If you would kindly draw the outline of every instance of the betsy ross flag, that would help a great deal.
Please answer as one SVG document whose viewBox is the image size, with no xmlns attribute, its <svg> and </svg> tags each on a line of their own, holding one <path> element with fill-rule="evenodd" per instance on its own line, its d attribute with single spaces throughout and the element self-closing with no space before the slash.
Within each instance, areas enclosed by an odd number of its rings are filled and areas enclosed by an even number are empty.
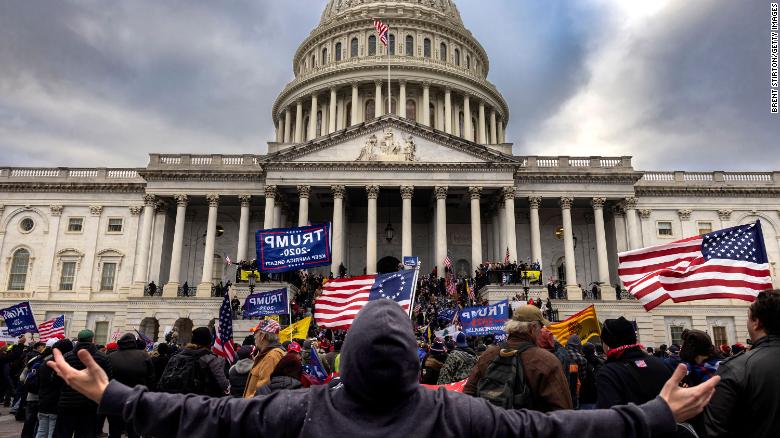
<svg viewBox="0 0 780 438">
<path fill-rule="evenodd" d="M 753 301 L 759 292 L 773 287 L 760 222 L 756 223 L 733 227 L 661 245 L 619 253 L 619 276 L 628 289 L 644 306 L 649 311 L 668 299 L 677 302 L 716 298 L 737 299 Z"/>
<path fill-rule="evenodd" d="M 376 19 L 374 21 L 374 26 L 379 36 L 380 40 L 386 48 L 388 44 L 388 34 L 389 26 L 384 23 L 380 20 Z"/>
<path fill-rule="evenodd" d="M 52 338 L 56 338 L 60 339 L 64 338 L 65 325 L 64 320 L 64 315 L 61 315 L 43 322 L 38 327 L 38 332 L 40 336 L 40 341 L 45 342 Z"/>
<path fill-rule="evenodd" d="M 236 353 L 233 346 L 233 336 L 232 311 L 229 298 L 229 293 L 226 291 L 220 310 L 216 330 L 217 335 L 214 343 L 212 347 L 212 352 L 217 355 L 225 358 L 229 363 L 233 363 L 235 359 Z"/>
<path fill-rule="evenodd" d="M 314 319 L 319 327 L 348 329 L 359 311 L 370 301 L 385 298 L 395 301 L 409 314 L 416 285 L 416 270 L 403 270 L 393 273 L 362 276 L 329 280 L 323 287 L 321 295 L 315 301 Z"/>
</svg>

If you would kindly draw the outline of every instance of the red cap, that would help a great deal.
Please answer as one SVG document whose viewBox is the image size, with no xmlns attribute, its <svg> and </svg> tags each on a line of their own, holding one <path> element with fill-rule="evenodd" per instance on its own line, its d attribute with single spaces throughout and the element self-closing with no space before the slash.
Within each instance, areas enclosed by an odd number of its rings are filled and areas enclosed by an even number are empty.
<svg viewBox="0 0 780 438">
<path fill-rule="evenodd" d="M 105 345 L 107 351 L 111 351 L 118 350 L 118 346 L 117 342 L 111 342 Z"/>
<path fill-rule="evenodd" d="M 288 352 L 293 351 L 298 352 L 296 353 L 301 353 L 302 350 L 300 345 L 299 344 L 295 342 L 291 342 L 288 346 L 287 350 Z"/>
</svg>

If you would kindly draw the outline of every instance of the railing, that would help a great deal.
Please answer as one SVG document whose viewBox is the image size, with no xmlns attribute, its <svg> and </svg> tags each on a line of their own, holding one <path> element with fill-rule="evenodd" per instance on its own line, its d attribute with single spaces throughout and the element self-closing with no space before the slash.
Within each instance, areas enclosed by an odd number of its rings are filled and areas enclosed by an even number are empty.
<svg viewBox="0 0 780 438">
<path fill-rule="evenodd" d="M 696 172 L 686 172 L 683 176 L 684 181 L 714 181 L 713 173 Z"/>
<path fill-rule="evenodd" d="M 617 294 L 617 299 L 620 300 L 636 300 L 636 298 L 626 289 L 620 289 Z"/>
<path fill-rule="evenodd" d="M 772 182 L 772 173 L 723 173 L 724 181 L 729 182 Z"/>
<path fill-rule="evenodd" d="M 621 159 L 617 158 L 602 158 L 601 157 L 600 162 L 601 167 L 617 167 L 621 165 Z"/>
<path fill-rule="evenodd" d="M 223 164 L 228 165 L 239 165 L 243 164 L 243 157 L 241 156 L 223 156 Z"/>
<path fill-rule="evenodd" d="M 584 157 L 554 156 L 527 156 L 523 157 L 517 157 L 521 162 L 521 167 L 532 169 L 533 168 L 551 168 L 562 169 L 571 168 L 575 169 L 586 168 L 621 168 L 632 169 L 631 158 L 626 156 L 620 157 L 602 157 L 598 156 Z"/>
<path fill-rule="evenodd" d="M 162 287 L 156 286 L 155 287 L 153 291 L 148 284 L 144 288 L 143 296 L 150 297 L 158 296 L 162 296 Z"/>
<path fill-rule="evenodd" d="M 558 167 L 558 159 L 556 158 L 539 158 L 537 161 L 537 166 L 540 167 Z"/>
<path fill-rule="evenodd" d="M 99 171 L 96 169 L 71 169 L 68 173 L 68 177 L 85 178 L 90 178 L 99 176 Z"/>
<path fill-rule="evenodd" d="M 56 177 L 60 176 L 60 169 L 42 168 L 17 168 L 11 170 L 11 177 Z"/>
<path fill-rule="evenodd" d="M 645 172 L 642 179 L 648 181 L 674 181 L 674 172 Z"/>
<path fill-rule="evenodd" d="M 779 172 L 723 172 L 719 171 L 709 172 L 659 171 L 644 172 L 642 181 L 649 182 L 673 182 L 684 183 L 688 182 L 703 183 L 765 183 L 780 182 Z"/>
<path fill-rule="evenodd" d="M 543 275 L 540 274 L 538 281 L 532 283 L 528 275 L 524 276 L 522 275 L 532 271 L 502 270 L 490 270 L 486 272 L 487 284 L 514 284 L 522 286 L 530 286 L 531 284 L 540 285 L 542 284 Z"/>
<path fill-rule="evenodd" d="M 193 156 L 191 159 L 191 164 L 194 165 L 210 165 L 212 162 L 212 157 L 210 156 Z"/>
<path fill-rule="evenodd" d="M 111 169 L 107 171 L 107 178 L 116 179 L 130 179 L 137 178 L 140 176 L 136 170 L 128 169 Z"/>
<path fill-rule="evenodd" d="M 571 158 L 573 159 L 569 159 L 569 165 L 573 167 L 590 167 L 591 163 L 590 159 L 584 158 Z"/>
<path fill-rule="evenodd" d="M 196 288 L 188 286 L 186 288 L 183 286 L 179 286 L 177 289 L 177 297 L 190 297 L 194 296 L 196 292 Z"/>
<path fill-rule="evenodd" d="M 161 155 L 160 158 L 160 162 L 161 164 L 170 165 L 178 165 L 182 163 L 182 158 L 181 156 L 171 155 Z"/>
</svg>

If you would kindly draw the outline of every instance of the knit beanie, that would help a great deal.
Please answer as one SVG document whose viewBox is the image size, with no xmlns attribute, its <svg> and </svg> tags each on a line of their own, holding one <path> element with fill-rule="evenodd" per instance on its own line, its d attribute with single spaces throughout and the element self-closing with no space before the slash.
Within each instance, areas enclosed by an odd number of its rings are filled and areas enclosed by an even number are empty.
<svg viewBox="0 0 780 438">
<path fill-rule="evenodd" d="M 624 317 L 622 316 L 616 319 L 609 319 L 605 320 L 602 327 L 601 336 L 602 341 L 610 348 L 615 348 L 627 345 L 637 344 L 637 336 L 633 324 Z"/>
<path fill-rule="evenodd" d="M 687 329 L 682 332 L 681 336 L 683 343 L 680 352 L 680 356 L 682 360 L 690 363 L 694 363 L 696 357 L 701 355 L 709 357 L 713 355 L 715 348 L 708 334 L 704 331 L 692 329 Z"/>
<path fill-rule="evenodd" d="M 191 343 L 201 346 L 211 346 L 213 341 L 210 329 L 206 327 L 198 327 L 192 331 Z"/>
</svg>

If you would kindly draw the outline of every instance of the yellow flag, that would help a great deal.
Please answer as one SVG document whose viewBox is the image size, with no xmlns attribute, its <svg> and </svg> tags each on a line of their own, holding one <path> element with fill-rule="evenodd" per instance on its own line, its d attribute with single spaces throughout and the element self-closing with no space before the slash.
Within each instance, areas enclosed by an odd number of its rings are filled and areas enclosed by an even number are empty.
<svg viewBox="0 0 780 438">
<path fill-rule="evenodd" d="M 546 326 L 553 334 L 560 344 L 565 346 L 570 336 L 577 334 L 583 343 L 587 342 L 591 338 L 595 336 L 600 336 L 600 325 L 596 314 L 595 307 L 591 305 L 563 321 Z"/>
<path fill-rule="evenodd" d="M 294 339 L 306 339 L 307 337 L 312 318 L 313 317 L 307 317 L 294 323 L 279 332 L 279 342 L 290 341 Z"/>
</svg>

